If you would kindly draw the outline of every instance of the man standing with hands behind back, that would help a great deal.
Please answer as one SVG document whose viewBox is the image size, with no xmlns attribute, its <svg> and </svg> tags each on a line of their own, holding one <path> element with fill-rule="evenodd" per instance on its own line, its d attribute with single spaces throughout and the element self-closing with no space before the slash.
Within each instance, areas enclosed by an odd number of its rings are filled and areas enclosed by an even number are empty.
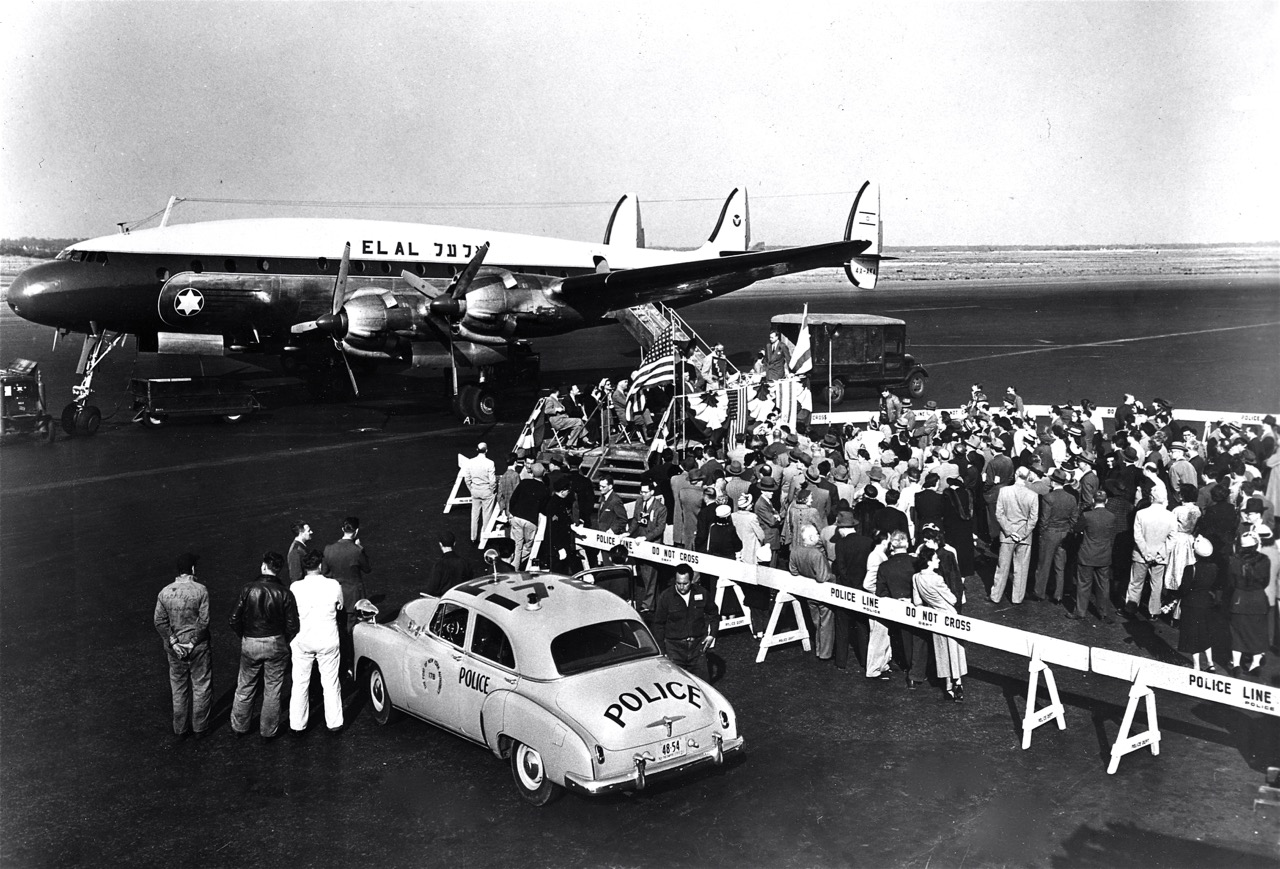
<svg viewBox="0 0 1280 869">
<path fill-rule="evenodd" d="M 291 643 L 292 659 L 292 692 L 290 700 L 290 725 L 293 736 L 301 735 L 307 727 L 310 711 L 310 687 L 313 662 L 319 667 L 322 685 L 326 723 L 330 732 L 337 732 L 344 723 L 338 674 L 339 664 L 339 634 L 337 618 L 343 607 L 343 592 L 339 582 L 321 574 L 322 559 L 319 553 L 311 550 L 303 556 L 304 578 L 290 586 L 289 591 L 295 599 L 299 620 L 299 631 Z"/>
<path fill-rule="evenodd" d="M 178 577 L 159 592 L 154 611 L 153 625 L 164 641 L 171 682 L 174 732 L 177 737 L 186 737 L 189 725 L 197 739 L 207 734 L 209 714 L 212 703 L 209 633 L 209 599 L 206 587 L 195 580 L 196 555 L 187 552 L 179 558 L 177 565 Z"/>
</svg>

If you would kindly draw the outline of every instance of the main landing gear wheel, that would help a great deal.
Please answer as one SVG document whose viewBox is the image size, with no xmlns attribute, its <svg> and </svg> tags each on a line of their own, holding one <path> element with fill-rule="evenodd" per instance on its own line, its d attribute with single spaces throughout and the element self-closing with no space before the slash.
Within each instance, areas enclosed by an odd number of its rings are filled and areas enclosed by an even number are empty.
<svg viewBox="0 0 1280 869">
<path fill-rule="evenodd" d="M 916 372 L 910 376 L 907 382 L 907 390 L 912 399 L 921 397 L 924 393 L 925 389 L 925 378 L 922 373 Z"/>
<path fill-rule="evenodd" d="M 367 690 L 370 706 L 374 720 L 378 725 L 386 725 L 396 718 L 396 711 L 393 707 L 391 702 L 384 677 L 379 667 L 374 663 L 368 670 Z"/>
<path fill-rule="evenodd" d="M 99 409 L 94 406 L 86 406 L 75 415 L 75 428 L 77 433 L 92 436 L 98 431 L 101 421 L 101 413 Z"/>
<path fill-rule="evenodd" d="M 548 778 L 540 754 L 534 749 L 517 741 L 512 747 L 511 760 L 514 781 L 521 797 L 534 806 L 544 806 L 560 795 L 563 789 Z"/>
<path fill-rule="evenodd" d="M 837 405 L 841 403 L 845 397 L 846 387 L 841 379 L 837 378 L 833 379 L 829 387 L 830 393 L 830 398 L 832 405 Z"/>
<path fill-rule="evenodd" d="M 478 387 L 472 387 L 473 391 L 467 403 L 464 404 L 464 408 L 475 424 L 491 424 L 496 421 L 496 396 L 488 390 Z"/>
</svg>

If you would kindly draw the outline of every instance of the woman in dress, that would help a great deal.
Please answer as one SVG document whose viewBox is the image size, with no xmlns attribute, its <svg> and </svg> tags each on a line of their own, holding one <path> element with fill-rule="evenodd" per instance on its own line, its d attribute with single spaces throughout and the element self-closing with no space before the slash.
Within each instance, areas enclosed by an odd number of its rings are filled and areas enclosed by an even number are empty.
<svg viewBox="0 0 1280 869">
<path fill-rule="evenodd" d="M 1270 580 L 1270 559 L 1259 551 L 1259 537 L 1250 530 L 1241 535 L 1237 555 L 1228 560 L 1228 573 L 1231 584 L 1230 620 L 1232 657 L 1232 675 L 1240 675 L 1243 656 L 1252 657 L 1247 672 L 1248 676 L 1256 676 L 1260 671 L 1263 655 L 1268 646 L 1267 616 L 1269 609 L 1266 593 Z"/>
<path fill-rule="evenodd" d="M 940 562 L 938 550 L 926 547 L 921 553 L 917 561 L 917 572 L 913 578 L 914 591 L 913 600 L 916 605 L 953 613 L 957 612 L 957 597 L 948 586 L 940 572 Z M 963 702 L 962 678 L 967 672 L 967 662 L 963 646 L 952 638 L 934 633 L 933 638 L 935 666 L 939 677 L 945 679 L 947 695 L 955 702 Z"/>
<path fill-rule="evenodd" d="M 1215 672 L 1213 653 L 1215 609 L 1217 605 L 1218 564 L 1212 559 L 1213 547 L 1210 541 L 1202 536 L 1196 536 L 1193 544 L 1194 560 L 1185 567 L 1180 580 L 1180 609 L 1178 651 L 1191 655 L 1194 668 L 1210 673 Z"/>
<path fill-rule="evenodd" d="M 947 544 L 955 551 L 961 576 L 967 579 L 976 575 L 974 538 L 973 505 L 971 493 L 960 477 L 953 476 L 946 480 L 948 486 L 943 507 L 943 520 L 942 524 Z"/>
</svg>

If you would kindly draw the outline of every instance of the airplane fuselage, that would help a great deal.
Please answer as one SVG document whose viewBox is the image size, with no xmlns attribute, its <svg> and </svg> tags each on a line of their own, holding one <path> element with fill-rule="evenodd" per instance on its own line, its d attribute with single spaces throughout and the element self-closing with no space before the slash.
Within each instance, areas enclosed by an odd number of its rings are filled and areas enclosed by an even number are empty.
<svg viewBox="0 0 1280 869">
<path fill-rule="evenodd" d="M 92 239 L 70 246 L 54 261 L 34 266 L 20 274 L 9 290 L 8 303 L 20 316 L 37 323 L 77 332 L 107 330 L 137 334 L 143 347 L 153 335 L 171 332 L 224 335 L 236 343 L 268 346 L 288 344 L 290 326 L 328 312 L 341 251 L 347 241 L 352 244 L 348 290 L 375 289 L 413 300 L 416 296 L 399 274 L 405 269 L 442 288 L 463 268 L 483 242 L 491 245 L 485 265 L 518 274 L 519 287 L 475 291 L 467 300 L 482 327 L 486 311 L 494 317 L 486 330 L 507 339 L 554 335 L 605 322 L 606 309 L 554 299 L 554 280 L 597 271 L 600 260 L 610 268 L 630 268 L 692 259 L 694 255 L 443 226 L 364 220 L 281 218 L 184 224 Z"/>
</svg>

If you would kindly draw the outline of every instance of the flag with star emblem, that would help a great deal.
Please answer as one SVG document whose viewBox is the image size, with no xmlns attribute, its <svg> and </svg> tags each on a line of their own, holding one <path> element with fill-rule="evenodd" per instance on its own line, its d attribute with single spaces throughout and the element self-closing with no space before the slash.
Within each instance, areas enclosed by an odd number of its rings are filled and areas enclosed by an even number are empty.
<svg viewBox="0 0 1280 869">
<path fill-rule="evenodd" d="M 809 331 L 807 320 L 807 302 L 804 307 L 798 338 L 788 363 L 787 370 L 790 375 L 798 375 L 806 373 L 812 370 L 813 364 Z"/>
</svg>

